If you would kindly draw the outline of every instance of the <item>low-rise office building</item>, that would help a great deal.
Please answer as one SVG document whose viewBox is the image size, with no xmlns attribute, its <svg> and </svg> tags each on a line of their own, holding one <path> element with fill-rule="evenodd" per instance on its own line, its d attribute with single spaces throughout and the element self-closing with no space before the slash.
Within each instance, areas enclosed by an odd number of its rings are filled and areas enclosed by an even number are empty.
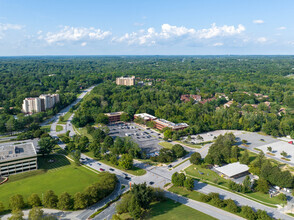
<svg viewBox="0 0 294 220">
<path fill-rule="evenodd" d="M 142 118 L 145 122 L 149 121 L 152 121 L 157 119 L 158 118 L 154 116 L 147 113 L 141 113 L 139 114 L 135 114 L 134 116 L 135 120 L 137 118 Z"/>
<path fill-rule="evenodd" d="M 214 169 L 223 175 L 230 178 L 238 178 L 249 174 L 249 168 L 248 166 L 244 164 L 240 164 L 240 162 L 234 162 L 236 163 L 232 163 L 219 167 L 218 167 Z"/>
<path fill-rule="evenodd" d="M 30 143 L 26 143 L 14 145 L 8 145 L 8 144 L 0 146 L 0 176 L 8 176 L 10 175 L 28 171 L 35 170 L 38 168 L 37 161 L 37 154 L 33 143 L 31 141 Z"/>
<path fill-rule="evenodd" d="M 159 129 L 160 130 L 165 129 L 163 128 L 168 127 L 172 129 L 173 130 L 182 130 L 188 127 L 189 125 L 185 123 L 175 123 L 168 121 L 164 119 L 160 119 L 156 117 L 146 113 L 141 113 L 139 114 L 135 114 L 134 116 L 135 120 L 137 118 L 142 118 L 145 122 L 150 121 L 154 121 L 155 123 L 155 128 Z"/>
<path fill-rule="evenodd" d="M 164 119 L 157 119 L 155 120 L 154 120 L 156 124 L 155 123 L 155 128 L 159 129 L 160 130 L 161 130 L 166 127 L 168 127 L 172 129 L 173 130 L 182 130 L 188 127 L 189 125 L 186 123 L 175 123 L 168 121 Z"/>
<path fill-rule="evenodd" d="M 121 120 L 120 119 L 121 115 L 125 112 L 114 112 L 110 113 L 106 113 L 104 114 L 108 117 L 109 123 L 117 122 Z"/>
</svg>

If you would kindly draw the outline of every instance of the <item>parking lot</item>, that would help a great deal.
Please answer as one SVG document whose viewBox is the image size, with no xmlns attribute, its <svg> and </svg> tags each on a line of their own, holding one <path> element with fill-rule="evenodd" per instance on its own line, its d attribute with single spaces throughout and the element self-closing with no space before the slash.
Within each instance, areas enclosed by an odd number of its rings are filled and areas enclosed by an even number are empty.
<svg viewBox="0 0 294 220">
<path fill-rule="evenodd" d="M 109 135 L 115 138 L 116 137 L 131 137 L 133 141 L 137 143 L 141 149 L 145 151 L 148 154 L 153 154 L 158 152 L 162 147 L 157 144 L 163 140 L 160 140 L 159 134 L 153 131 L 140 128 L 136 125 L 133 123 L 118 123 L 116 124 L 112 124 L 108 125 L 109 131 Z"/>
</svg>

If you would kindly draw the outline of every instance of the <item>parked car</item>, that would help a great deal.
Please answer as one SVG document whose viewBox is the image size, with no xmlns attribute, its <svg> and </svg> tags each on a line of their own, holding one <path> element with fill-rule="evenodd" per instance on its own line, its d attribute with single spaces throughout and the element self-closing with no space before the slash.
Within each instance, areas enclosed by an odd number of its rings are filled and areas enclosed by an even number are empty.
<svg viewBox="0 0 294 220">
<path fill-rule="evenodd" d="M 151 185 L 153 185 L 155 183 L 152 181 L 148 183 Z"/>
</svg>

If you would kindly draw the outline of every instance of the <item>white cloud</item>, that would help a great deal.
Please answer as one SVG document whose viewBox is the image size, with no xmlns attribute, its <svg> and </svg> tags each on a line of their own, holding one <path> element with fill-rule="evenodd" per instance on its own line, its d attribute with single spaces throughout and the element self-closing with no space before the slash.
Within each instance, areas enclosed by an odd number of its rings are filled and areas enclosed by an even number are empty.
<svg viewBox="0 0 294 220">
<path fill-rule="evenodd" d="M 136 22 L 132 25 L 137 26 L 143 26 L 145 24 L 143 23 Z"/>
<path fill-rule="evenodd" d="M 81 45 L 83 47 L 87 45 L 87 42 L 82 42 Z"/>
<path fill-rule="evenodd" d="M 253 20 L 253 23 L 256 24 L 263 24 L 264 22 L 265 21 L 258 19 L 260 20 Z"/>
<path fill-rule="evenodd" d="M 192 28 L 187 28 L 183 26 L 173 26 L 169 24 L 162 24 L 160 32 L 156 32 L 156 31 L 152 26 L 146 30 L 140 30 L 136 32 L 128 33 L 120 37 L 114 37 L 113 40 L 115 42 L 127 42 L 128 44 L 151 45 L 159 42 L 171 40 L 179 40 L 186 39 L 192 41 L 204 39 L 211 39 L 219 37 L 227 37 L 231 36 L 238 35 L 245 31 L 245 27 L 239 23 L 238 27 L 225 25 L 221 26 L 217 26 L 214 22 L 210 28 L 204 29 L 199 29 L 199 30 Z"/>
<path fill-rule="evenodd" d="M 262 43 L 263 43 L 267 42 L 267 38 L 263 37 L 261 37 L 257 39 L 257 42 Z"/>
<path fill-rule="evenodd" d="M 60 31 L 55 33 L 49 32 L 44 36 L 41 36 L 38 38 L 46 40 L 49 44 L 60 42 L 71 41 L 95 40 L 102 40 L 111 35 L 111 31 L 103 31 L 100 29 L 96 29 L 92 27 L 88 28 L 82 27 L 75 27 L 65 26 Z"/>
<path fill-rule="evenodd" d="M 4 36 L 6 31 L 13 30 L 20 30 L 24 27 L 23 26 L 15 24 L 8 24 L 0 23 L 0 38 L 1 40 Z"/>
<path fill-rule="evenodd" d="M 213 46 L 223 46 L 224 44 L 225 43 L 217 42 L 219 43 L 214 43 Z"/>
<path fill-rule="evenodd" d="M 287 28 L 283 26 L 280 27 L 276 29 L 281 30 L 285 30 Z"/>
</svg>

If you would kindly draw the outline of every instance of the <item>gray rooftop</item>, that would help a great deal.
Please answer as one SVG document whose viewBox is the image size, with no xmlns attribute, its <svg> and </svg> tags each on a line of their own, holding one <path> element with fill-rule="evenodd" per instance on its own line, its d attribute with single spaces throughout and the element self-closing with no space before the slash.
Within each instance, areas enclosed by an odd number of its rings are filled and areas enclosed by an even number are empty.
<svg viewBox="0 0 294 220">
<path fill-rule="evenodd" d="M 244 164 L 240 164 L 239 162 L 235 162 L 235 163 L 228 164 L 221 167 L 214 168 L 219 172 L 225 174 L 226 176 L 231 177 L 241 173 L 245 172 L 249 170 L 249 168 L 248 166 Z"/>
<path fill-rule="evenodd" d="M 0 145 L 0 162 L 1 162 L 18 159 L 34 156 L 38 155 L 36 153 L 36 151 L 34 146 L 35 145 L 31 142 L 27 143 L 17 144 L 4 145 Z"/>
</svg>

